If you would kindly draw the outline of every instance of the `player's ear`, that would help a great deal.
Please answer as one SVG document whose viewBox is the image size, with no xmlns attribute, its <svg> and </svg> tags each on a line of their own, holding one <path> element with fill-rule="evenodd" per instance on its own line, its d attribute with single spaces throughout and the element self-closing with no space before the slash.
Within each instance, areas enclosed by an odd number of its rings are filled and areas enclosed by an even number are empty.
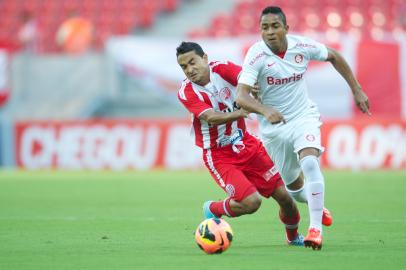
<svg viewBox="0 0 406 270">
<path fill-rule="evenodd" d="M 209 55 L 205 54 L 203 56 L 204 61 L 207 63 L 208 63 L 208 56 Z"/>
<path fill-rule="evenodd" d="M 289 30 L 289 25 L 287 25 L 285 27 L 287 33 Z"/>
</svg>

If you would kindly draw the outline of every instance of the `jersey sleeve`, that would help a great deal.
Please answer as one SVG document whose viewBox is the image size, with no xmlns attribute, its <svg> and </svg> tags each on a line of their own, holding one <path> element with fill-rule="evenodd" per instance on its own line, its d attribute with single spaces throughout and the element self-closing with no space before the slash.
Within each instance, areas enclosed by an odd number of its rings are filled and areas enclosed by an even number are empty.
<svg viewBox="0 0 406 270">
<path fill-rule="evenodd" d="M 178 93 L 178 97 L 179 101 L 183 104 L 186 109 L 195 116 L 198 117 L 204 112 L 210 109 L 212 109 L 212 106 L 211 106 L 200 99 L 198 95 L 193 91 L 192 87 L 188 84 L 182 86 Z"/>
<path fill-rule="evenodd" d="M 314 40 L 309 38 L 306 38 L 306 43 L 312 45 L 307 47 L 307 52 L 310 60 L 326 61 L 326 60 L 328 56 L 328 51 L 326 46 L 325 45 Z"/>
<path fill-rule="evenodd" d="M 255 45 L 249 49 L 244 61 L 241 74 L 238 80 L 238 83 L 244 84 L 253 87 L 257 81 L 258 79 L 258 75 L 262 67 L 261 63 L 263 62 L 264 56 L 265 56 L 263 51 L 261 51 L 257 50 Z"/>
<path fill-rule="evenodd" d="M 232 86 L 237 86 L 240 73 L 242 69 L 242 67 L 233 63 L 229 61 L 225 62 L 214 62 L 212 65 L 212 71 L 220 75 L 225 81 L 229 82 Z"/>
</svg>

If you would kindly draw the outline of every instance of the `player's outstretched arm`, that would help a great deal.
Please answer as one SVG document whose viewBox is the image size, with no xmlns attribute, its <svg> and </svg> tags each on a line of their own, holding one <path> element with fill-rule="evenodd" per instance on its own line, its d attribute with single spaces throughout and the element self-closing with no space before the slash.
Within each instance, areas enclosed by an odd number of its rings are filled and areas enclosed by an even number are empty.
<svg viewBox="0 0 406 270">
<path fill-rule="evenodd" d="M 331 62 L 334 67 L 342 76 L 346 80 L 352 91 L 354 98 L 356 104 L 359 109 L 364 113 L 371 115 L 369 111 L 369 101 L 367 96 L 362 89 L 359 83 L 356 79 L 348 64 L 341 54 L 335 50 L 331 48 L 327 48 L 328 50 L 328 56 L 327 61 Z"/>
<path fill-rule="evenodd" d="M 251 90 L 251 86 L 239 83 L 237 87 L 237 97 L 236 101 L 237 105 L 246 110 L 255 113 L 263 115 L 270 123 L 275 124 L 282 122 L 284 123 L 286 122 L 282 114 L 278 111 L 273 108 L 265 106 L 255 99 L 250 95 Z"/>
<path fill-rule="evenodd" d="M 242 109 L 236 110 L 232 112 L 226 113 L 221 112 L 217 112 L 212 109 L 208 110 L 207 110 L 200 115 L 199 118 L 207 122 L 208 124 L 213 125 L 219 125 L 224 124 L 228 122 L 237 120 L 240 118 L 247 117 L 249 113 L 246 110 Z"/>
</svg>

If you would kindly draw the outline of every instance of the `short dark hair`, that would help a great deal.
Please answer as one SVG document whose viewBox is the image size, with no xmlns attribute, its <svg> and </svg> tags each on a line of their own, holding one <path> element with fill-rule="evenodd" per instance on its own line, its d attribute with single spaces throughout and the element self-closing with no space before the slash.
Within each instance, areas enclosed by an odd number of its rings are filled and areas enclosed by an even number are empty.
<svg viewBox="0 0 406 270">
<path fill-rule="evenodd" d="M 191 51 L 195 51 L 196 54 L 202 57 L 206 54 L 205 53 L 200 45 L 194 42 L 187 42 L 183 41 L 176 49 L 176 56 L 178 57 L 179 55 L 187 53 Z"/>
<path fill-rule="evenodd" d="M 269 6 L 265 8 L 264 8 L 262 12 L 261 17 L 268 14 L 273 14 L 278 15 L 286 27 L 287 23 L 286 16 L 280 7 L 276 6 Z"/>
</svg>

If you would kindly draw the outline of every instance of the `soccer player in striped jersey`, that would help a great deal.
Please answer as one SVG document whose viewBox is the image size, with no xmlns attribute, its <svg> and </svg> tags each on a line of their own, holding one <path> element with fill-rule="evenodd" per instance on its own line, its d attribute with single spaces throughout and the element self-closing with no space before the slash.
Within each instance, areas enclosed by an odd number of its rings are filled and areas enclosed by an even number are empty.
<svg viewBox="0 0 406 270">
<path fill-rule="evenodd" d="M 266 151 L 259 140 L 247 132 L 244 118 L 248 115 L 247 111 L 238 108 L 235 103 L 237 82 L 241 67 L 229 62 L 208 62 L 208 57 L 199 44 L 191 42 L 182 42 L 176 52 L 178 63 L 186 76 L 178 93 L 178 99 L 193 116 L 193 131 L 195 138 L 195 144 L 202 149 L 204 163 L 219 187 L 223 189 L 228 195 L 226 199 L 218 201 L 207 201 L 203 206 L 204 218 L 219 218 L 224 215 L 234 217 L 254 213 L 261 205 L 262 197 L 275 199 L 280 207 L 279 215 L 281 220 L 285 225 L 287 241 L 289 245 L 303 246 L 303 236 L 298 233 L 298 226 L 300 215 L 295 203 L 286 190 L 280 177 Z"/>
<path fill-rule="evenodd" d="M 332 222 L 332 218 L 328 210 L 324 208 L 324 180 L 320 167 L 318 158 L 324 149 L 321 145 L 320 132 L 321 123 L 318 108 L 308 97 L 304 75 L 310 60 L 329 61 L 347 82 L 351 89 L 357 106 L 364 113 L 370 114 L 368 98 L 362 90 L 345 60 L 338 52 L 320 43 L 305 37 L 287 34 L 289 28 L 287 24 L 285 15 L 279 7 L 267 7 L 262 11 L 260 22 L 262 40 L 250 47 L 245 58 L 237 89 L 237 104 L 247 110 L 258 114 L 262 140 L 267 151 L 274 162 L 284 181 L 288 191 L 298 202 L 307 202 L 310 216 L 310 225 L 305 241 L 305 245 L 317 250 L 322 248 L 322 224 L 329 226 Z M 251 97 L 251 87 L 258 82 L 260 91 L 259 95 L 261 103 Z"/>
</svg>

